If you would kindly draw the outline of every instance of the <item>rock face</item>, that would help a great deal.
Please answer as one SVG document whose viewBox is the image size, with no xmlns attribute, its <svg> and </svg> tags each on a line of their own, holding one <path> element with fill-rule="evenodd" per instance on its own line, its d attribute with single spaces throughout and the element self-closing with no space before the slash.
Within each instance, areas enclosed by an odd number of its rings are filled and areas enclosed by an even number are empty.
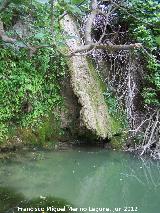
<svg viewBox="0 0 160 213">
<path fill-rule="evenodd" d="M 83 55 L 79 56 L 72 56 L 67 59 L 70 72 L 71 83 L 74 93 L 77 97 L 79 103 L 81 107 L 80 112 L 80 120 L 81 126 L 85 129 L 90 132 L 98 138 L 102 138 L 103 139 L 111 137 L 111 127 L 110 120 L 107 107 L 103 95 L 103 88 L 102 83 L 96 71 L 93 66 L 91 61 L 86 56 Z M 72 51 L 76 50 L 77 46 L 81 45 L 81 39 L 76 24 L 74 20 L 71 16 L 67 15 L 61 21 L 61 26 L 65 35 L 67 34 L 71 37 L 66 39 L 67 49 L 67 53 L 71 53 Z"/>
</svg>

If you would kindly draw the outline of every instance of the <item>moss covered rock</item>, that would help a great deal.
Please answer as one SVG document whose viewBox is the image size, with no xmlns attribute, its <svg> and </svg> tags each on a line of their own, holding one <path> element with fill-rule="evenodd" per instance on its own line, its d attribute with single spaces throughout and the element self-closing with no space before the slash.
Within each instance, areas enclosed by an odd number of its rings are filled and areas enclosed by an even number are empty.
<svg viewBox="0 0 160 213">
<path fill-rule="evenodd" d="M 68 64 L 70 71 L 71 83 L 74 93 L 77 97 L 79 103 L 81 107 L 80 112 L 80 119 L 81 127 L 89 131 L 94 135 L 99 138 L 105 139 L 111 137 L 111 127 L 110 120 L 106 103 L 103 95 L 103 91 L 99 79 L 98 74 L 89 61 L 85 55 L 81 55 L 79 56 L 72 56 L 68 58 Z M 71 37 L 65 41 L 68 47 L 67 52 L 68 54 L 75 50 L 80 44 L 81 46 L 81 41 L 77 26 L 74 20 L 70 15 L 66 15 L 62 21 L 61 20 L 61 25 L 65 33 L 66 33 Z"/>
</svg>

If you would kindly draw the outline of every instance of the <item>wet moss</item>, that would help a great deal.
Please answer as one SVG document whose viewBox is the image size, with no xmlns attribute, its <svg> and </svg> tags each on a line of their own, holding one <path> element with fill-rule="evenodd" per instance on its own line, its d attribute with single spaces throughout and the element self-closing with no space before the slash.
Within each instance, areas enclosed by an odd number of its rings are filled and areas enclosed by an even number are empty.
<svg viewBox="0 0 160 213">
<path fill-rule="evenodd" d="M 7 143 L 6 141 L 4 144 L 6 147 L 15 146 L 18 148 L 25 146 L 25 145 L 30 146 L 49 147 L 54 147 L 56 142 L 60 141 L 63 136 L 63 133 L 60 122 L 60 117 L 56 118 L 55 115 L 51 114 L 50 115 L 42 120 L 40 125 L 36 128 L 29 128 L 31 127 L 25 128 L 26 127 L 21 128 L 17 127 L 16 129 L 12 129 L 12 131 L 10 131 L 10 136 Z"/>
<path fill-rule="evenodd" d="M 108 117 L 108 123 L 109 127 L 108 128 L 110 131 L 109 135 L 111 139 L 113 137 L 113 141 L 117 141 L 116 140 L 114 136 L 117 135 L 121 135 L 123 131 L 124 127 L 124 119 L 120 113 L 114 113 L 114 115 L 111 113 L 110 113 L 112 106 L 110 106 L 106 97 L 104 97 L 106 105 L 108 109 L 109 114 Z M 100 76 L 95 69 L 93 60 L 92 60 L 89 58 L 87 58 L 88 64 L 90 69 L 89 69 L 92 75 L 96 81 L 99 85 L 100 90 L 101 88 L 101 93 L 104 94 L 105 94 L 106 90 L 107 90 L 107 86 L 106 85 L 103 81 Z M 92 90 L 93 96 L 92 94 L 94 100 L 95 97 L 94 90 Z M 99 103 L 101 101 L 100 99 Z M 118 141 L 120 139 L 119 137 Z M 96 103 L 96 100 L 95 101 Z M 97 127 L 98 129 L 98 126 Z M 119 145 L 118 146 L 119 148 Z"/>
<path fill-rule="evenodd" d="M 94 105 L 96 105 L 92 107 L 96 110 L 95 111 L 97 110 L 97 105 L 101 104 L 105 104 L 106 106 L 106 120 L 108 125 L 107 126 L 106 132 L 108 132 L 108 138 L 110 138 L 112 137 L 111 128 L 111 122 L 110 117 L 108 111 L 108 107 L 103 96 L 103 94 L 106 90 L 106 85 L 103 81 L 101 77 L 98 73 L 95 68 L 95 63 L 91 58 L 87 57 L 87 61 L 89 69 L 90 75 L 92 76 L 95 83 L 92 84 L 93 88 L 89 91 L 91 97 L 92 97 Z M 100 133 L 101 131 L 101 126 L 100 128 L 97 121 L 97 129 Z M 96 88 L 100 88 L 99 89 L 97 92 Z M 98 103 L 97 101 L 98 98 Z M 97 83 L 97 87 L 96 85 Z"/>
<path fill-rule="evenodd" d="M 95 68 L 94 62 L 91 58 L 87 57 L 88 67 L 89 65 L 89 70 L 92 75 L 96 81 L 99 85 L 100 89 L 101 89 L 102 93 L 106 91 L 106 85 L 103 81 L 101 77 L 97 72 Z"/>
<path fill-rule="evenodd" d="M 123 124 L 121 118 L 117 115 L 118 116 L 114 115 L 116 116 L 110 116 L 111 118 L 111 124 L 112 134 L 113 136 L 117 135 L 121 135 L 124 127 L 123 128 Z"/>
<path fill-rule="evenodd" d="M 111 139 L 111 143 L 112 149 L 121 150 L 122 150 L 122 149 L 124 145 L 124 141 L 122 136 L 121 135 L 119 136 L 115 136 Z"/>
</svg>

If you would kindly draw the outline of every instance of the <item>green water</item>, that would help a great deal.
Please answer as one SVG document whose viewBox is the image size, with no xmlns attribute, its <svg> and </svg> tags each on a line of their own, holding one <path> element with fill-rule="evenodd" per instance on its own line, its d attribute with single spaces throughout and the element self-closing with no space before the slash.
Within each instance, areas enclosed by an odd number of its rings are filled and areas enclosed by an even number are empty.
<svg viewBox="0 0 160 213">
<path fill-rule="evenodd" d="M 110 208 L 110 212 L 131 212 L 146 213 L 160 213 L 160 163 L 151 161 L 151 160 L 138 159 L 132 155 L 120 152 L 108 151 L 97 149 L 88 150 L 84 149 L 60 152 L 49 152 L 39 151 L 15 154 L 17 156 L 7 160 L 0 161 L 0 213 L 8 212 L 6 208 L 14 207 L 19 202 L 9 197 L 23 196 L 18 199 L 30 200 L 40 198 L 44 200 L 46 197 L 57 198 L 70 203 L 77 208 L 81 208 L 85 207 L 88 209 L 84 212 L 89 212 L 89 206 L 97 208 L 99 207 Z M 117 211 L 117 208 L 122 208 L 121 210 Z M 129 208 L 125 211 L 125 207 Z M 9 212 L 15 212 L 10 210 Z"/>
</svg>

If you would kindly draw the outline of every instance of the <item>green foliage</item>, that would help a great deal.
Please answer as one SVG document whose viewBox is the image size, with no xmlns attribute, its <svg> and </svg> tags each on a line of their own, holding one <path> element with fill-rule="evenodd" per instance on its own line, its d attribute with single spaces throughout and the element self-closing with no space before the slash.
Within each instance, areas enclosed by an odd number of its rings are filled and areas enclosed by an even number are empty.
<svg viewBox="0 0 160 213">
<path fill-rule="evenodd" d="M 156 36 L 155 39 L 158 45 L 160 46 L 160 36 Z"/>
<path fill-rule="evenodd" d="M 9 49 L 2 49 L 0 53 L 1 62 L 0 63 L 0 76 L 1 80 L 0 89 L 0 100 L 1 104 L 0 113 L 0 119 L 2 123 L 8 126 L 16 125 L 27 126 L 27 125 L 34 126 L 38 122 L 39 125 L 42 117 L 47 115 L 53 108 L 55 106 L 61 105 L 62 102 L 60 94 L 60 88 L 57 82 L 58 77 L 63 74 L 63 67 L 61 66 L 62 60 L 53 50 L 44 49 L 39 51 L 33 58 L 28 58 L 26 51 L 22 50 L 17 55 L 13 50 Z M 57 56 L 60 60 L 57 60 Z M 51 54 L 52 58 L 50 59 Z"/>
<path fill-rule="evenodd" d="M 104 95 L 108 108 L 111 119 L 111 124 L 112 134 L 114 135 L 118 135 L 122 134 L 124 128 L 127 128 L 127 121 L 126 116 L 116 97 L 116 96 L 113 92 L 108 89 L 104 94 Z"/>
<path fill-rule="evenodd" d="M 66 11 L 71 14 L 74 15 L 81 15 L 79 16 L 86 14 L 84 13 L 86 4 L 89 1 L 83 0 L 60 0 L 55 4 L 57 11 L 60 11 L 58 12 L 62 13 Z"/>
<path fill-rule="evenodd" d="M 0 82 L 1 80 L 0 89 L 0 141 L 7 137 L 8 128 L 21 127 L 26 127 L 35 128 L 42 125 L 44 117 L 47 117 L 51 111 L 56 111 L 57 107 L 62 106 L 62 98 L 60 94 L 60 81 L 64 74 L 66 67 L 66 63 L 64 59 L 56 49 L 51 47 L 52 43 L 52 39 L 49 33 L 50 26 L 49 23 L 49 17 L 48 13 L 49 9 L 46 5 L 35 3 L 33 0 L 32 8 L 34 12 L 34 18 L 30 23 L 32 34 L 25 39 L 25 42 L 28 42 L 33 45 L 43 45 L 47 47 L 41 48 L 31 57 L 29 55 L 29 50 L 15 46 L 2 46 L 4 42 L 1 42 L 0 61 Z M 1 15 L 4 23 L 7 23 L 7 12 Z M 7 9 L 11 12 L 12 20 L 15 14 L 12 10 L 13 6 Z M 29 10 L 28 5 L 23 5 L 23 12 Z M 26 47 L 23 41 L 16 42 L 23 46 Z M 19 14 L 15 13 L 19 17 L 21 13 Z M 19 6 L 22 10 L 22 5 Z M 16 11 L 19 11 L 18 6 Z"/>
<path fill-rule="evenodd" d="M 128 3 L 128 12 L 134 16 L 132 16 L 124 15 L 125 21 L 130 24 L 129 25 L 129 29 L 131 37 L 138 42 L 142 43 L 143 47 L 141 51 L 145 65 L 146 71 L 145 80 L 146 80 L 144 88 L 143 93 L 144 100 L 146 104 L 155 105 L 160 105 L 160 101 L 158 97 L 158 95 L 160 92 L 160 65 L 158 61 L 157 60 L 160 42 L 160 5 L 157 1 L 149 0 L 144 1 L 142 0 L 133 0 Z"/>
<path fill-rule="evenodd" d="M 1 13 L 0 12 L 0 17 L 3 22 L 4 22 L 6 28 L 7 27 L 8 27 L 12 25 L 12 24 L 15 20 L 17 14 L 21 15 L 25 15 L 29 11 L 29 7 L 30 3 L 28 0 L 11 0 L 7 8 Z"/>
</svg>

